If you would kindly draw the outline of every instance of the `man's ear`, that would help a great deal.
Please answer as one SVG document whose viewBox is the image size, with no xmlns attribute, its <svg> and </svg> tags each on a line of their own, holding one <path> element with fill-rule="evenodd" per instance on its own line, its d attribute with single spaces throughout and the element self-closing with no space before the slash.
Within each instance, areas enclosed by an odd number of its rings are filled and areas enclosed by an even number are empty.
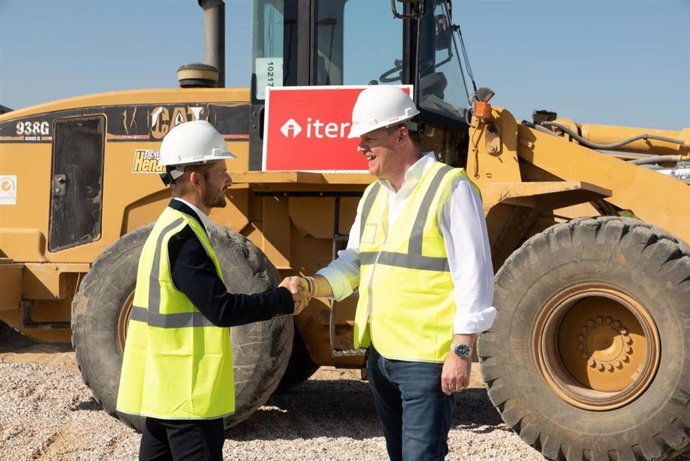
<svg viewBox="0 0 690 461">
<path fill-rule="evenodd" d="M 403 126 L 404 127 L 401 127 L 398 133 L 398 142 L 402 142 L 405 138 L 405 137 L 409 135 L 407 128 Z"/>
<path fill-rule="evenodd" d="M 199 172 L 195 171 L 191 171 L 189 177 L 189 181 L 191 185 L 194 189 L 198 189 L 201 185 L 201 183 L 203 176 Z"/>
</svg>

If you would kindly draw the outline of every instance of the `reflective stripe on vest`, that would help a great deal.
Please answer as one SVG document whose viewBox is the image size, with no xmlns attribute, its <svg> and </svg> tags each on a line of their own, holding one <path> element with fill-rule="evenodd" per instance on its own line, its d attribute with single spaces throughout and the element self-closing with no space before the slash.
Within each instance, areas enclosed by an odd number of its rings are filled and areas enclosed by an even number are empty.
<svg viewBox="0 0 690 461">
<path fill-rule="evenodd" d="M 390 229 L 387 229 L 388 195 L 377 182 L 369 186 L 365 192 L 360 213 L 360 257 L 361 267 L 360 294 L 355 321 L 355 347 L 367 347 L 372 339 L 378 351 L 387 358 L 405 360 L 440 362 L 444 360 L 452 340 L 455 308 L 453 297 L 453 286 L 440 225 L 440 216 L 456 181 L 467 177 L 464 171 L 436 162 L 423 175 Z"/>
<path fill-rule="evenodd" d="M 149 279 L 149 295 L 148 308 L 133 305 L 130 319 L 138 321 L 145 322 L 150 326 L 165 328 L 199 327 L 214 326 L 203 314 L 197 310 L 191 312 L 168 314 L 160 314 L 160 285 L 159 281 L 160 267 L 160 259 L 162 243 L 168 233 L 187 221 L 181 219 L 177 219 L 163 229 L 156 242 L 155 253 L 153 259 L 153 265 Z M 222 271 L 220 275 L 222 279 Z"/>
<path fill-rule="evenodd" d="M 139 263 L 133 309 L 128 326 L 128 334 L 124 353 L 117 407 L 123 413 L 167 419 L 211 419 L 224 417 L 234 412 L 234 386 L 229 328 L 216 327 L 202 315 L 187 297 L 174 286 L 169 264 L 168 241 L 189 225 L 212 260 L 222 280 L 222 273 L 219 263 L 204 229 L 195 218 L 167 207 L 152 230 L 143 248 Z"/>
</svg>

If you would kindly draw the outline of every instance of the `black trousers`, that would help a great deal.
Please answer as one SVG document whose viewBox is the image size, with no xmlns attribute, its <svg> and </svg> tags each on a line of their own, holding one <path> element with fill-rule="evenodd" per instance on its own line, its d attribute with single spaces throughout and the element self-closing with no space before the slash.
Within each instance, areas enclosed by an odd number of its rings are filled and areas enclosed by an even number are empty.
<svg viewBox="0 0 690 461">
<path fill-rule="evenodd" d="M 142 435 L 139 458 L 142 461 L 222 461 L 222 450 L 224 442 L 224 434 L 223 419 L 205 420 L 164 420 L 152 418 L 147 418 Z"/>
</svg>

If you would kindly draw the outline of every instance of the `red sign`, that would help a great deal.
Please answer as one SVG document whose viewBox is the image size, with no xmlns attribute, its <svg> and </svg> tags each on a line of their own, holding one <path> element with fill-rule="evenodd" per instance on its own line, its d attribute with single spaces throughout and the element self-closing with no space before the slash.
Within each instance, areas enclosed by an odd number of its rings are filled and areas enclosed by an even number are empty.
<svg viewBox="0 0 690 461">
<path fill-rule="evenodd" d="M 320 86 L 316 87 L 268 87 L 266 94 L 266 107 L 262 167 L 264 171 L 292 170 L 307 171 L 368 171 L 366 159 L 357 149 L 359 138 L 347 139 L 350 130 L 352 110 L 359 93 L 367 86 Z M 403 86 L 409 94 L 412 90 L 411 86 Z"/>
</svg>

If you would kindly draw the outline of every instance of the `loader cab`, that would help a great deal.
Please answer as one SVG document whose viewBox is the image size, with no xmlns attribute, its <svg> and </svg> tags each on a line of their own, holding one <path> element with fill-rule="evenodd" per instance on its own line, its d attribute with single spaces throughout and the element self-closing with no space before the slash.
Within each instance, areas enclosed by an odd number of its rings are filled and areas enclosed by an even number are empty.
<svg viewBox="0 0 690 461">
<path fill-rule="evenodd" d="M 253 47 L 251 92 L 252 104 L 250 130 L 250 169 L 261 169 L 263 122 L 266 88 L 284 86 L 414 84 L 414 98 L 422 113 L 421 117 L 425 124 L 424 150 L 435 150 L 441 160 L 457 166 L 465 166 L 467 155 L 467 133 L 466 110 L 468 98 L 458 45 L 452 32 L 450 0 L 393 1 L 377 0 L 256 0 L 253 4 Z"/>
</svg>

